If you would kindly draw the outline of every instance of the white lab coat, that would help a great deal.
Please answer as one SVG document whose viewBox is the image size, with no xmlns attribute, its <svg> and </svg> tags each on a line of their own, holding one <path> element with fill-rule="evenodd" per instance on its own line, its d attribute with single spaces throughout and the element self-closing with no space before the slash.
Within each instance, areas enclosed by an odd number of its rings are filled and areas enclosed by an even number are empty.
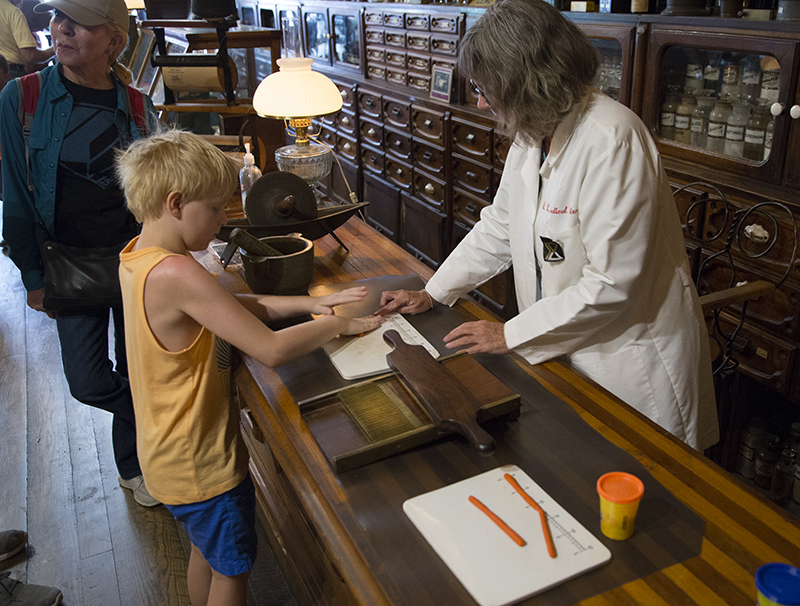
<svg viewBox="0 0 800 606">
<path fill-rule="evenodd" d="M 478 223 L 441 266 L 425 288 L 437 300 L 451 306 L 461 295 L 513 265 L 520 314 L 504 324 L 506 345 L 535 365 L 566 353 L 575 367 L 688 444 L 701 450 L 717 442 L 719 436 L 706 327 L 691 278 L 676 206 L 655 145 L 643 122 L 630 110 L 593 90 L 564 118 L 555 131 L 546 160 L 541 162 L 541 145 L 527 146 L 518 141 L 511 147 L 495 202 L 484 210 Z M 537 263 L 540 269 L 542 298 L 537 301 Z M 557 244 L 546 251 L 542 236 Z"/>
</svg>

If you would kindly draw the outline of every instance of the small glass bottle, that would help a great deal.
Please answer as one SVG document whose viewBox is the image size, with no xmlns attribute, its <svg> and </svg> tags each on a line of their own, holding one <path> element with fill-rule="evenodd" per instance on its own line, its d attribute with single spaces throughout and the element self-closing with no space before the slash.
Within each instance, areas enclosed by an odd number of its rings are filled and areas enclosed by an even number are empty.
<svg viewBox="0 0 800 606">
<path fill-rule="evenodd" d="M 709 116 L 709 120 L 707 134 L 707 141 L 706 148 L 711 151 L 724 153 L 725 139 L 728 118 L 732 112 L 732 108 L 731 104 L 721 100 L 716 100 Z"/>
<path fill-rule="evenodd" d="M 737 157 L 743 157 L 744 136 L 751 109 L 748 103 L 740 102 L 733 105 L 733 110 L 728 117 L 727 122 L 724 147 L 724 154 Z"/>
<path fill-rule="evenodd" d="M 761 447 L 758 451 L 756 456 L 755 473 L 754 480 L 757 486 L 766 489 L 771 489 L 773 472 L 780 457 L 780 438 L 772 434 L 768 439 L 766 445 Z"/>
<path fill-rule="evenodd" d="M 770 489 L 770 497 L 772 501 L 779 505 L 783 506 L 787 505 L 792 497 L 793 492 L 795 451 L 791 447 L 786 447 L 782 452 L 780 458 L 774 468 Z"/>
<path fill-rule="evenodd" d="M 720 89 L 720 74 L 719 55 L 715 52 L 710 52 L 705 66 L 703 72 L 704 81 L 703 88 L 713 90 L 715 94 L 718 94 Z"/>
<path fill-rule="evenodd" d="M 744 477 L 750 479 L 754 478 L 755 474 L 755 461 L 757 451 L 765 444 L 767 435 L 766 433 L 763 419 L 759 417 L 753 417 L 748 423 L 741 435 L 739 443 L 735 465 L 736 471 Z"/>
<path fill-rule="evenodd" d="M 709 114 L 714 104 L 713 91 L 703 89 L 697 99 L 697 103 L 692 112 L 691 129 L 691 145 L 701 148 L 706 148 Z"/>
<path fill-rule="evenodd" d="M 704 79 L 703 72 L 703 65 L 696 63 L 687 64 L 684 86 L 684 92 L 691 94 L 698 94 L 703 88 Z"/>
<path fill-rule="evenodd" d="M 760 102 L 758 106 L 754 108 L 747 121 L 744 138 L 743 153 L 743 157 L 750 160 L 758 161 L 762 161 L 764 157 L 764 143 L 766 135 L 766 130 L 770 117 L 769 110 L 764 102 Z"/>
<path fill-rule="evenodd" d="M 774 118 L 770 115 L 769 119 L 767 123 L 764 142 L 764 154 L 763 158 L 765 161 L 770 157 L 773 140 L 774 130 Z"/>
<path fill-rule="evenodd" d="M 255 182 L 262 176 L 261 170 L 254 164 L 254 156 L 250 151 L 250 143 L 245 143 L 244 165 L 239 173 L 241 192 L 241 196 L 245 215 L 247 214 L 246 203 L 246 198 Z"/>
<path fill-rule="evenodd" d="M 766 98 L 775 103 L 778 99 L 781 80 L 780 63 L 774 57 L 765 56 L 761 61 L 761 66 L 762 72 L 760 97 Z"/>
<path fill-rule="evenodd" d="M 760 96 L 761 84 L 761 70 L 758 55 L 750 54 L 746 54 L 741 63 L 741 95 L 744 100 L 749 100 L 755 103 Z"/>
<path fill-rule="evenodd" d="M 697 104 L 696 98 L 692 95 L 683 95 L 676 109 L 674 128 L 674 140 L 681 143 L 691 144 L 691 123 L 693 111 Z"/>
<path fill-rule="evenodd" d="M 665 97 L 661 109 L 659 135 L 664 139 L 674 140 L 675 134 L 675 120 L 677 107 L 680 101 L 680 97 L 676 93 L 668 92 Z"/>
<path fill-rule="evenodd" d="M 732 101 L 738 100 L 738 98 L 741 93 L 741 67 L 739 64 L 738 59 L 735 55 L 726 53 L 723 57 L 721 64 L 721 76 L 720 97 L 723 98 L 728 94 Z"/>
</svg>

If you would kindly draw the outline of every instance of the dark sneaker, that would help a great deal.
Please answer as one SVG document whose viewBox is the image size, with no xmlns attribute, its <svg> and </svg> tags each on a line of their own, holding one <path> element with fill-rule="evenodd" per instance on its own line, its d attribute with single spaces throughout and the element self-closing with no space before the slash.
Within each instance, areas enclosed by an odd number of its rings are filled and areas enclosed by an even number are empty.
<svg viewBox="0 0 800 606">
<path fill-rule="evenodd" d="M 27 533 L 19 530 L 9 530 L 0 532 L 0 562 L 11 558 L 18 554 L 24 548 L 27 543 Z"/>
<path fill-rule="evenodd" d="M 63 596 L 61 591 L 55 588 L 24 583 L 10 578 L 10 572 L 0 573 L 0 606 L 57 606 L 62 603 Z"/>
<path fill-rule="evenodd" d="M 134 500 L 141 505 L 145 507 L 154 507 L 160 505 L 161 503 L 150 495 L 145 486 L 143 476 L 140 475 L 133 478 L 126 480 L 119 478 L 119 483 L 122 487 L 133 491 Z"/>
</svg>

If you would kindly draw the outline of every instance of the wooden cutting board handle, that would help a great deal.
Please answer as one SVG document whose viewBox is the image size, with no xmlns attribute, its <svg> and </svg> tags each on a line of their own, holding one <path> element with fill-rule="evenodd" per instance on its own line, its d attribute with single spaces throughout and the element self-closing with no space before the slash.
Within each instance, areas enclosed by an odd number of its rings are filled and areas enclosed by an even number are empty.
<svg viewBox="0 0 800 606">
<path fill-rule="evenodd" d="M 475 415 L 481 405 L 472 393 L 444 366 L 431 356 L 423 346 L 406 344 L 396 330 L 387 330 L 383 336 L 384 340 L 395 349 L 387 355 L 388 364 L 405 380 L 408 387 L 425 407 L 434 421 L 440 428 L 458 433 L 463 436 L 482 454 L 489 455 L 494 451 L 495 444 L 493 437 L 478 425 Z"/>
</svg>

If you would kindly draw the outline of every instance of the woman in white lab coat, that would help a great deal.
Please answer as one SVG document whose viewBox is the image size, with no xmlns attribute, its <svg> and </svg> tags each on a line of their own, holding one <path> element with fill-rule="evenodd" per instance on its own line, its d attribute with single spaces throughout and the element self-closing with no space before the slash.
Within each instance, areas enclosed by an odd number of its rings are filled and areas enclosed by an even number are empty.
<svg viewBox="0 0 800 606">
<path fill-rule="evenodd" d="M 540 0 L 499 0 L 464 35 L 458 69 L 473 82 L 480 95 L 479 107 L 493 110 L 500 127 L 514 139 L 493 204 L 485 208 L 478 223 L 440 267 L 423 291 L 383 292 L 381 313 L 421 313 L 439 302 L 450 306 L 462 295 L 512 266 L 520 314 L 503 324 L 483 321 L 462 324 L 445 337 L 446 347 L 493 353 L 517 352 L 534 365 L 565 354 L 577 368 L 695 449 L 706 449 L 719 439 L 706 328 L 691 278 L 676 206 L 656 147 L 644 123 L 632 112 L 591 86 L 600 59 L 586 37 L 554 7 Z"/>
</svg>

